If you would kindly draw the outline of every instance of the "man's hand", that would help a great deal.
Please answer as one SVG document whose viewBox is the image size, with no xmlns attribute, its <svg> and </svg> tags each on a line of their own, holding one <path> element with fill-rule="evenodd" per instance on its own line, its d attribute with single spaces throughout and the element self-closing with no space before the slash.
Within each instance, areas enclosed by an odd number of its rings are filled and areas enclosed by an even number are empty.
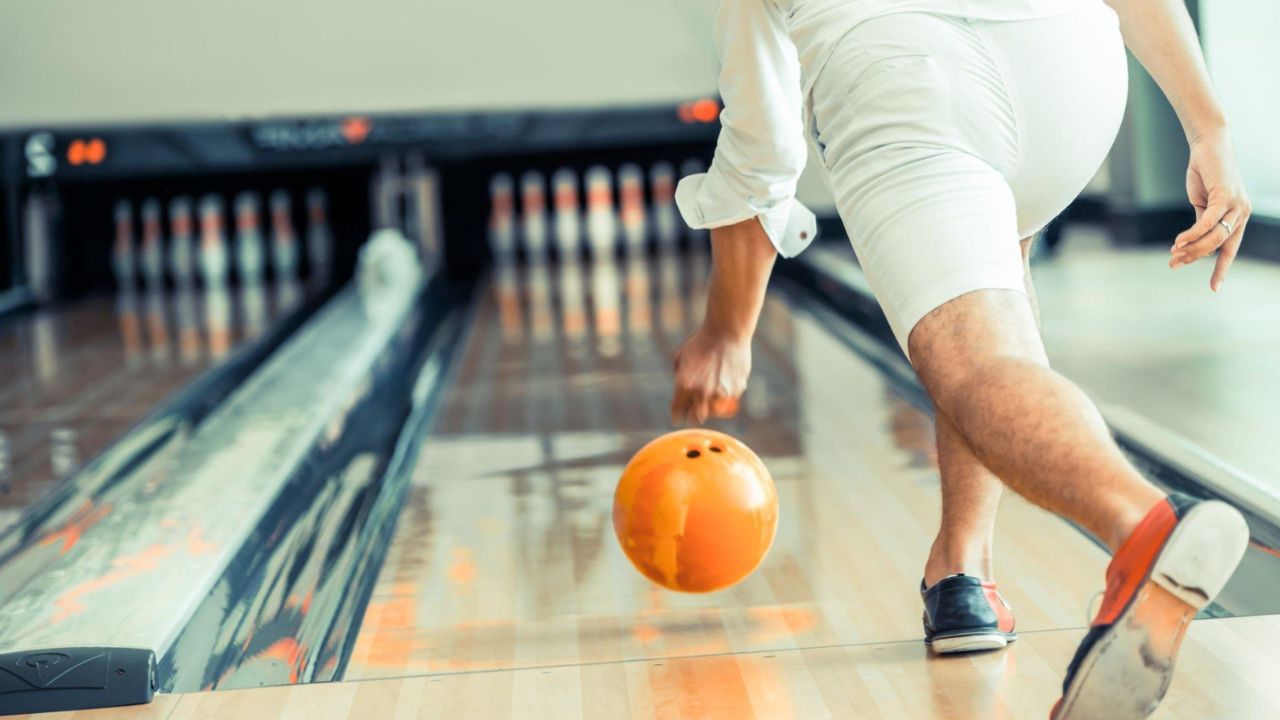
<svg viewBox="0 0 1280 720">
<path fill-rule="evenodd" d="M 1177 236 L 1171 251 L 1170 268 L 1177 268 L 1218 252 L 1218 258 L 1209 284 L 1215 293 L 1220 287 L 1239 249 L 1251 211 L 1251 205 L 1237 167 L 1229 136 L 1223 132 L 1199 137 L 1192 141 L 1187 180 L 1188 197 L 1196 212 L 1198 222 Z"/>
<path fill-rule="evenodd" d="M 737 413 L 738 400 L 745 390 L 751 367 L 750 340 L 739 340 L 710 332 L 705 326 L 688 339 L 674 359 L 675 390 L 671 404 L 672 423 L 702 424 L 708 417 L 731 417 Z"/>
</svg>

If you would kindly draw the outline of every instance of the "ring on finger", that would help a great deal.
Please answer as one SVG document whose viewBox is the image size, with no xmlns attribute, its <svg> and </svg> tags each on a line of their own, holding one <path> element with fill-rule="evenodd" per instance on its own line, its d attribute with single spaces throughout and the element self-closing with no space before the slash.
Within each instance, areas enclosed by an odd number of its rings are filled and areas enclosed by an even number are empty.
<svg viewBox="0 0 1280 720">
<path fill-rule="evenodd" d="M 1231 223 L 1224 219 L 1218 220 L 1218 224 L 1222 226 L 1226 232 L 1229 237 L 1233 232 L 1233 227 Z"/>
</svg>

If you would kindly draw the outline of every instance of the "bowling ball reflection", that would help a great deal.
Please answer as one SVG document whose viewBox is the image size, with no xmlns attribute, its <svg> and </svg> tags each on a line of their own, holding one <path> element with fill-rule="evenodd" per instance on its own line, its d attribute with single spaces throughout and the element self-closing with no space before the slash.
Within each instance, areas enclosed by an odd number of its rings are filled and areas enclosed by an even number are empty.
<svg viewBox="0 0 1280 720">
<path fill-rule="evenodd" d="M 641 573 L 660 586 L 683 592 L 708 592 L 728 587 L 747 577 L 762 561 L 774 539 L 778 520 L 777 495 L 773 480 L 760 458 L 748 446 L 723 433 L 702 429 L 675 431 L 655 439 L 637 452 L 625 468 L 614 496 L 613 524 L 624 553 Z"/>
</svg>

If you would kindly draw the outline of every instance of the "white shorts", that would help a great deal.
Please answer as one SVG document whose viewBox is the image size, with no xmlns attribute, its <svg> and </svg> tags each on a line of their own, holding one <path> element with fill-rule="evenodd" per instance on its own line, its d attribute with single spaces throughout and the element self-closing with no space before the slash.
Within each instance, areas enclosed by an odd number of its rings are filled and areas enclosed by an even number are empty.
<svg viewBox="0 0 1280 720">
<path fill-rule="evenodd" d="M 1018 240 L 1033 235 L 1071 202 L 1097 171 L 1114 141 L 1124 110 L 1127 91 L 1127 64 L 1115 14 L 1103 2 L 1087 2 L 1070 14 L 1030 20 L 995 22 L 910 12 L 878 17 L 857 25 L 841 40 L 813 83 L 811 134 L 827 172 L 841 218 L 869 281 L 904 352 L 912 329 L 928 312 L 965 293 L 983 289 L 1026 290 Z"/>
</svg>

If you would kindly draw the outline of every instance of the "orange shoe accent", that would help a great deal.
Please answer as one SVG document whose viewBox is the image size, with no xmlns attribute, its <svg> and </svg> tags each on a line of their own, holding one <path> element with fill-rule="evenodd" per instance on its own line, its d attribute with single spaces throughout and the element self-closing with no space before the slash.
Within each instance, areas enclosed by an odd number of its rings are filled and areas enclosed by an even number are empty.
<svg viewBox="0 0 1280 720">
<path fill-rule="evenodd" d="M 996 614 L 998 631 L 1005 633 L 1014 633 L 1015 620 L 1011 610 L 998 593 L 995 583 L 989 582 L 983 582 L 981 586 L 988 602 Z"/>
<path fill-rule="evenodd" d="M 1106 571 L 1106 589 L 1103 601 L 1093 625 L 1104 625 L 1113 623 L 1128 604 L 1133 595 L 1147 578 L 1148 572 L 1179 520 L 1172 504 L 1167 499 L 1161 501 L 1149 512 L 1117 551 Z"/>
</svg>

